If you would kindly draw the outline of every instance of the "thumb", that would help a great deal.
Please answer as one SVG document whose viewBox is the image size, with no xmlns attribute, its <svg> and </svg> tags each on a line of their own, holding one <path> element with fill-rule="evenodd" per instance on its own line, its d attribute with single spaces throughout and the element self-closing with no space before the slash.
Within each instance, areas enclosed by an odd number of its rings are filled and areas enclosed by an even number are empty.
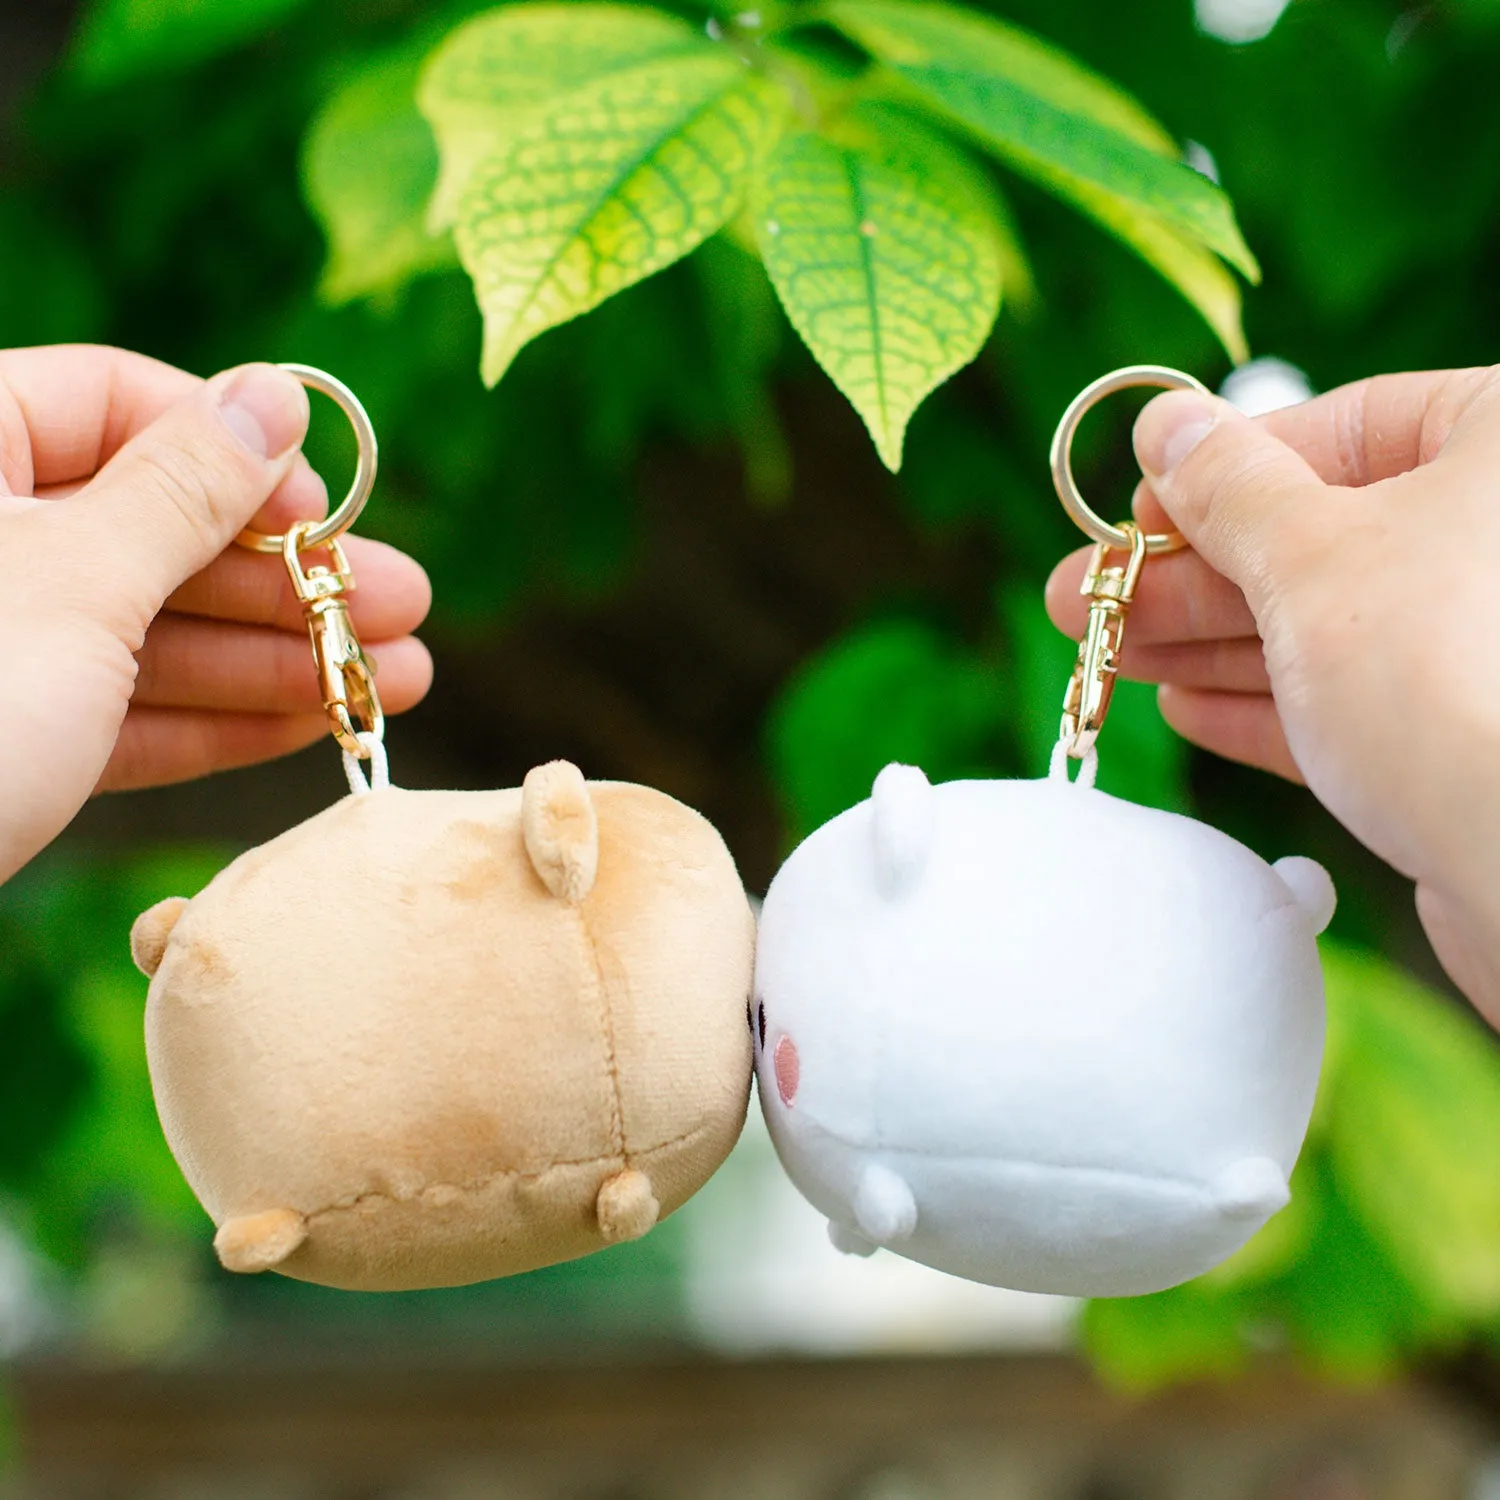
<svg viewBox="0 0 1500 1500">
<path fill-rule="evenodd" d="M 1343 492 L 1325 485 L 1305 459 L 1224 400 L 1195 392 L 1172 392 L 1153 399 L 1141 413 L 1134 430 L 1135 452 L 1153 493 L 1188 543 L 1213 567 L 1241 589 L 1258 621 L 1302 561 L 1319 549 L 1338 523 Z"/>
<path fill-rule="evenodd" d="M 294 463 L 309 421 L 308 397 L 299 380 L 272 365 L 252 364 L 219 374 L 173 406 L 123 446 L 63 510 L 79 530 L 81 551 L 98 557 L 107 567 L 111 590 L 150 620 L 171 592 L 217 557 L 270 496 Z"/>
</svg>

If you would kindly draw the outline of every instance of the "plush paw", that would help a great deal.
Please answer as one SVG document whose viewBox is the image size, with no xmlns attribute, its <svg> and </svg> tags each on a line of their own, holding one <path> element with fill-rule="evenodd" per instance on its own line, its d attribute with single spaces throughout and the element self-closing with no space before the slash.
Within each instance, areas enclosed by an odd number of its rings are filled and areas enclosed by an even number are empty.
<svg viewBox="0 0 1500 1500">
<path fill-rule="evenodd" d="M 602 1237 L 608 1245 L 641 1238 L 656 1224 L 660 1213 L 660 1206 L 648 1177 L 638 1170 L 627 1169 L 607 1179 L 600 1189 L 596 1200 L 596 1214 Z"/>
<path fill-rule="evenodd" d="M 871 1164 L 864 1168 L 856 1191 L 853 1205 L 858 1226 L 862 1234 L 877 1245 L 887 1245 L 908 1239 L 916 1228 L 918 1212 L 910 1187 L 898 1174 L 881 1165 Z"/>
<path fill-rule="evenodd" d="M 865 1258 L 873 1254 L 878 1247 L 852 1227 L 831 1219 L 828 1224 L 828 1236 L 834 1247 L 842 1253 Z"/>
<path fill-rule="evenodd" d="M 233 1272 L 252 1274 L 274 1268 L 283 1262 L 305 1242 L 309 1230 L 303 1214 L 287 1208 L 279 1208 L 228 1220 L 219 1227 L 214 1239 L 214 1246 L 222 1266 Z"/>
<path fill-rule="evenodd" d="M 1214 1199 L 1221 1212 L 1232 1218 L 1264 1220 L 1287 1204 L 1290 1194 L 1285 1174 L 1277 1164 L 1268 1158 L 1258 1156 L 1241 1159 L 1219 1173 L 1213 1184 Z"/>
</svg>

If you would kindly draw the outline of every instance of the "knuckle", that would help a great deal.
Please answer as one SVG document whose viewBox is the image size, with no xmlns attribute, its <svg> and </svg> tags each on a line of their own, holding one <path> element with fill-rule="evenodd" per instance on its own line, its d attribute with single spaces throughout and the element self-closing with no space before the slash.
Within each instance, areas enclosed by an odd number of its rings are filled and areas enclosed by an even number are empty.
<svg viewBox="0 0 1500 1500">
<path fill-rule="evenodd" d="M 11 493 L 25 495 L 30 493 L 34 478 L 30 435 L 24 411 L 18 399 L 0 371 L 0 494 L 8 488 Z"/>
<path fill-rule="evenodd" d="M 191 453 L 178 445 L 163 442 L 154 444 L 144 453 L 132 479 L 140 497 L 187 528 L 196 542 L 214 542 L 221 534 L 225 517 L 222 497 L 238 488 L 237 478 L 227 461 L 207 447 Z"/>
<path fill-rule="evenodd" d="M 1369 592 L 1359 585 L 1391 552 L 1377 525 L 1348 528 L 1336 538 L 1324 532 L 1302 549 L 1292 564 L 1277 571 L 1271 587 L 1265 631 L 1267 661 L 1273 672 L 1307 682 L 1324 682 L 1359 671 L 1371 648 L 1371 621 L 1365 601 Z"/>
<path fill-rule="evenodd" d="M 1305 475 L 1279 444 L 1266 442 L 1248 423 L 1227 422 L 1208 436 L 1186 462 L 1181 490 L 1189 495 L 1194 543 L 1208 561 L 1241 588 L 1265 641 L 1273 669 L 1289 654 L 1301 654 L 1314 634 L 1327 630 L 1328 638 L 1317 650 L 1334 658 L 1344 655 L 1335 622 L 1319 615 L 1320 600 L 1350 598 L 1349 588 L 1332 577 L 1347 567 L 1348 551 L 1334 539 L 1349 517 L 1337 497 L 1348 492 L 1331 489 Z"/>
<path fill-rule="evenodd" d="M 1204 524 L 1229 540 L 1242 541 L 1268 510 L 1268 502 L 1286 490 L 1285 480 L 1278 471 L 1278 455 L 1261 451 L 1246 453 L 1229 432 L 1215 432 L 1204 442 L 1197 472 L 1189 475 L 1189 488 L 1196 493 L 1199 512 Z"/>
<path fill-rule="evenodd" d="M 1455 370 L 1448 374 L 1423 412 L 1419 430 L 1417 460 L 1423 466 L 1437 457 L 1447 445 L 1455 429 L 1468 414 L 1477 408 L 1500 406 L 1500 364 Z"/>
</svg>

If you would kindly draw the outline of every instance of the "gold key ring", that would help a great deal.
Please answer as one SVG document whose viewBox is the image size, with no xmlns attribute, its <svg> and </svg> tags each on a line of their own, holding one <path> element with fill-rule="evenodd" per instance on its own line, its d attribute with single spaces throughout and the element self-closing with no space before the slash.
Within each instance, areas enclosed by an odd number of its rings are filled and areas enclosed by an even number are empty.
<svg viewBox="0 0 1500 1500">
<path fill-rule="evenodd" d="M 296 363 L 280 363 L 278 368 L 294 376 L 305 386 L 329 397 L 343 410 L 354 430 L 357 446 L 356 471 L 350 489 L 342 502 L 323 521 L 309 526 L 299 537 L 298 546 L 306 551 L 320 548 L 349 529 L 364 508 L 373 487 L 377 465 L 377 444 L 372 424 L 361 402 L 343 382 L 316 368 Z M 246 528 L 235 538 L 239 545 L 258 552 L 280 554 L 284 549 L 286 536 L 262 533 Z"/>
<path fill-rule="evenodd" d="M 1132 532 L 1104 521 L 1082 497 L 1072 470 L 1071 455 L 1073 439 L 1083 416 L 1109 394 L 1136 387 L 1194 390 L 1205 395 L 1211 394 L 1195 377 L 1167 366 L 1137 365 L 1120 368 L 1093 381 L 1070 403 L 1059 423 L 1051 447 L 1051 465 L 1056 492 L 1069 516 L 1093 540 L 1104 547 L 1130 552 L 1133 544 Z M 1174 552 L 1187 544 L 1178 532 L 1149 534 L 1143 539 L 1146 554 Z"/>
</svg>

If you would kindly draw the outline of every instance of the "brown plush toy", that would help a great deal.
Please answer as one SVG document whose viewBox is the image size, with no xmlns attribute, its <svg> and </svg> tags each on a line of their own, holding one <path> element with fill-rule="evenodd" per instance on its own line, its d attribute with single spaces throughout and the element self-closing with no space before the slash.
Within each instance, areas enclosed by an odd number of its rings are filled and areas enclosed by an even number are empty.
<svg viewBox="0 0 1500 1500">
<path fill-rule="evenodd" d="M 390 1290 L 471 1283 L 571 1258 L 642 1235 L 701 1186 L 727 1155 L 743 1124 L 752 1069 L 745 1009 L 752 981 L 754 920 L 730 855 L 709 822 L 667 796 L 637 785 L 586 782 L 570 763 L 535 768 L 521 788 L 487 792 L 378 791 L 348 798 L 231 864 L 193 900 L 166 900 L 141 915 L 131 935 L 136 963 L 152 977 L 146 1012 L 147 1051 L 164 1132 L 187 1178 L 218 1227 L 214 1242 L 223 1265 L 355 1289 Z"/>
</svg>

